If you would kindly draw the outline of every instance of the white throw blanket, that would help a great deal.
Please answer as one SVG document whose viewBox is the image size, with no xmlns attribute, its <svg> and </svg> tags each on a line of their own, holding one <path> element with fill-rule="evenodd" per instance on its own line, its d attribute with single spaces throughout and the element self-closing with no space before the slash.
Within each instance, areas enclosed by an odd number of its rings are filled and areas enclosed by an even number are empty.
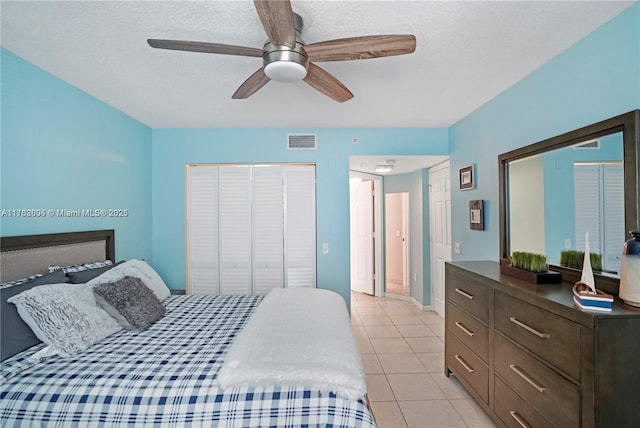
<svg viewBox="0 0 640 428">
<path fill-rule="evenodd" d="M 366 388 L 363 366 L 344 300 L 337 294 L 328 290 L 301 288 L 273 289 L 264 299 L 249 320 L 232 345 L 218 374 L 218 382 L 223 389 L 235 387 L 267 387 L 274 386 L 299 387 L 333 393 L 344 398 L 359 399 L 364 397 Z"/>
</svg>

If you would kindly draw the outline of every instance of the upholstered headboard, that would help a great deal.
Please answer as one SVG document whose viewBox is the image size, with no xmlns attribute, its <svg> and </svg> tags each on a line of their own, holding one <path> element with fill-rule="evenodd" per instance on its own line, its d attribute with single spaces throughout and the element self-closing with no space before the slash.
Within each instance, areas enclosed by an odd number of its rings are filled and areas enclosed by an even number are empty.
<svg viewBox="0 0 640 428">
<path fill-rule="evenodd" d="M 115 248 L 114 241 L 115 233 L 113 229 L 105 230 L 18 236 L 0 238 L 0 282 L 5 282 L 23 278 L 36 273 L 48 273 L 48 266 L 55 265 L 62 266 L 108 259 L 115 262 Z"/>
</svg>

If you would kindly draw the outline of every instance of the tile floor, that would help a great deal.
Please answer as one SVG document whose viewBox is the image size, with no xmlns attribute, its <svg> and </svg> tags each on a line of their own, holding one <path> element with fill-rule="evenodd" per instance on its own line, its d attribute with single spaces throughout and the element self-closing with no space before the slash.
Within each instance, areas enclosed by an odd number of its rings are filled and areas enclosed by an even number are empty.
<svg viewBox="0 0 640 428">
<path fill-rule="evenodd" d="M 392 294 L 405 296 L 409 296 L 410 287 L 406 287 L 401 284 L 399 284 L 387 281 L 386 284 L 386 290 L 387 294 Z"/>
<path fill-rule="evenodd" d="M 358 293 L 352 293 L 351 300 L 353 330 L 358 341 L 365 371 L 369 398 L 379 428 L 428 427 L 440 428 L 451 427 L 496 427 L 490 419 L 468 394 L 453 375 L 448 378 L 444 375 L 444 319 L 434 312 L 421 310 L 411 302 L 389 298 L 378 298 Z"/>
</svg>

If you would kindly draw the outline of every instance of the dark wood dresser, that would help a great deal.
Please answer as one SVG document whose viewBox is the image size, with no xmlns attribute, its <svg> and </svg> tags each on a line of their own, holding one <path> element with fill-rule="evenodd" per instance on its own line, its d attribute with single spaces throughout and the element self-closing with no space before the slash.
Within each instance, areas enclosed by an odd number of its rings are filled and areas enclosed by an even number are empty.
<svg viewBox="0 0 640 428">
<path fill-rule="evenodd" d="M 607 428 L 640 427 L 640 310 L 624 305 L 617 297 L 612 312 L 582 311 L 573 303 L 570 283 L 536 285 L 501 274 L 498 262 L 448 262 L 445 269 L 446 289 L 445 375 L 454 374 L 474 398 L 498 425 L 513 427 L 598 427 Z"/>
</svg>

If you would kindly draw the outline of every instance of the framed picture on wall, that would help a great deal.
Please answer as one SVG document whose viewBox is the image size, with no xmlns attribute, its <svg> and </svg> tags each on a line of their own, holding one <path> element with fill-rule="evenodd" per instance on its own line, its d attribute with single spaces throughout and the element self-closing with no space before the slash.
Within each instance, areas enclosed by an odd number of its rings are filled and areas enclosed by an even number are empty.
<svg viewBox="0 0 640 428">
<path fill-rule="evenodd" d="M 473 200 L 469 202 L 470 229 L 475 230 L 484 230 L 484 225 L 483 200 Z"/>
<path fill-rule="evenodd" d="M 475 178 L 474 165 L 469 165 L 459 169 L 459 186 L 460 190 L 466 190 L 473 189 L 475 185 Z"/>
</svg>

